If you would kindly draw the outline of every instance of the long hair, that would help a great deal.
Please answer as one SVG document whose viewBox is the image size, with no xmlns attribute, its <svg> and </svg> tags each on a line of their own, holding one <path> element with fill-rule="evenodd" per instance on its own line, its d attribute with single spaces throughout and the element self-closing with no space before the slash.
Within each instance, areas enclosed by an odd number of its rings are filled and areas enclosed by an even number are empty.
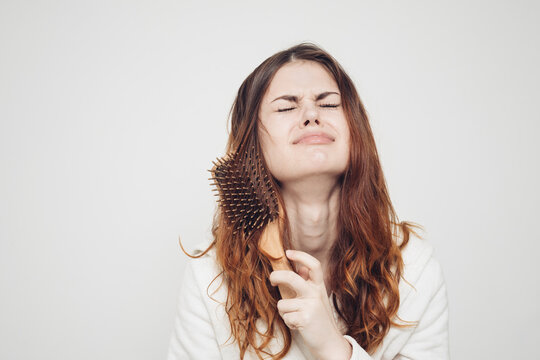
<svg viewBox="0 0 540 360">
<path fill-rule="evenodd" d="M 227 153 L 245 146 L 254 147 L 262 155 L 258 133 L 259 121 L 258 115 L 262 99 L 274 75 L 285 64 L 299 60 L 314 61 L 323 66 L 334 78 L 341 93 L 343 107 L 350 131 L 350 154 L 348 166 L 342 176 L 338 222 L 338 237 L 330 250 L 329 269 L 330 288 L 334 295 L 332 300 L 338 314 L 347 326 L 347 334 L 353 337 L 368 353 L 373 353 L 380 344 L 391 326 L 410 326 L 396 321 L 400 301 L 398 285 L 403 271 L 402 249 L 406 246 L 411 231 L 418 236 L 411 227 L 420 227 L 409 222 L 399 222 L 390 199 L 367 114 L 352 81 L 337 61 L 320 47 L 312 43 L 301 43 L 273 55 L 261 63 L 242 83 L 230 111 L 231 126 L 227 147 Z M 272 268 L 269 261 L 258 250 L 259 231 L 247 237 L 241 231 L 233 234 L 225 215 L 218 208 L 215 214 L 212 229 L 214 240 L 205 253 L 215 245 L 217 263 L 221 266 L 224 281 L 228 289 L 225 307 L 231 327 L 231 335 L 237 342 L 242 360 L 250 346 L 262 360 L 261 353 L 271 355 L 273 360 L 284 358 L 291 346 L 291 332 L 280 316 L 277 307 L 280 292 L 268 281 Z M 265 350 L 274 336 L 276 328 L 281 331 L 284 341 L 282 350 L 276 354 L 271 354 Z M 283 237 L 284 248 L 291 248 L 289 223 L 285 215 Z M 283 204 L 277 180 L 273 178 L 279 202 Z M 401 242 L 396 241 L 397 232 L 401 232 Z M 262 322 L 267 326 L 261 328 L 258 322 Z"/>
</svg>

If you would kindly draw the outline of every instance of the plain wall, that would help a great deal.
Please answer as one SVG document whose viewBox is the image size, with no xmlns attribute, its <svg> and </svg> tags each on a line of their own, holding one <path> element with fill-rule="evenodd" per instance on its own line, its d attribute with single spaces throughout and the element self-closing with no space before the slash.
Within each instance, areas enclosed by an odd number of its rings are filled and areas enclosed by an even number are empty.
<svg viewBox="0 0 540 360">
<path fill-rule="evenodd" d="M 181 277 L 186 259 L 178 245 L 179 235 L 188 249 L 209 236 L 215 202 L 208 179 L 212 160 L 223 155 L 227 134 L 227 115 L 241 82 L 258 64 L 272 54 L 302 41 L 314 42 L 333 54 L 353 79 L 370 116 L 390 194 L 399 218 L 422 224 L 444 271 L 449 293 L 451 358 L 456 359 L 511 359 L 535 357 L 539 337 L 538 282 L 540 171 L 539 119 L 540 79 L 540 4 L 532 1 L 452 1 L 244 2 L 118 1 L 0 1 L 0 359 L 164 359 L 172 329 Z"/>
</svg>

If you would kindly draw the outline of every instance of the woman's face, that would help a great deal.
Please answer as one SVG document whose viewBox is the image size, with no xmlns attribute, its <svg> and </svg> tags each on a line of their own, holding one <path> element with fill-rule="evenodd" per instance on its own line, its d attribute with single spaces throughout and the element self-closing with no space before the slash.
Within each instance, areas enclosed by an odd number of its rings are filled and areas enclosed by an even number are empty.
<svg viewBox="0 0 540 360">
<path fill-rule="evenodd" d="M 263 98 L 259 113 L 260 124 L 259 129 L 259 136 L 265 159 L 271 173 L 281 182 L 293 181 L 311 175 L 328 175 L 337 177 L 345 171 L 349 157 L 349 129 L 341 102 L 341 96 L 336 82 L 323 66 L 313 61 L 294 61 L 283 66 L 277 71 L 268 89 Z"/>
</svg>

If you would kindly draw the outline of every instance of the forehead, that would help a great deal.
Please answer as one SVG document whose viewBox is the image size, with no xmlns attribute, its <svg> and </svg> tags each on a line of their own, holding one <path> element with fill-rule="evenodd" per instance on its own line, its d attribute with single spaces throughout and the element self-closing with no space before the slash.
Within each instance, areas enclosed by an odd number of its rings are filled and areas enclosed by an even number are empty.
<svg viewBox="0 0 540 360">
<path fill-rule="evenodd" d="M 330 73 L 319 63 L 311 61 L 293 61 L 282 66 L 275 74 L 265 95 L 267 99 L 273 96 L 276 97 L 286 94 L 303 96 L 305 94 L 309 96 L 312 93 L 318 93 L 324 91 L 334 91 L 338 92 L 338 87 L 336 82 Z"/>
</svg>

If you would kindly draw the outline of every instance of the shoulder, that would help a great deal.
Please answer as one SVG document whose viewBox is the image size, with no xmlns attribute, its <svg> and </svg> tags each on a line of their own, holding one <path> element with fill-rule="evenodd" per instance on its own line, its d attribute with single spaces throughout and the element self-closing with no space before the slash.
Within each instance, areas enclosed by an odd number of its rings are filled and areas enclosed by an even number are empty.
<svg viewBox="0 0 540 360">
<path fill-rule="evenodd" d="M 184 269 L 177 308 L 177 314 L 169 349 L 169 359 L 200 358 L 210 359 L 223 358 L 238 358 L 238 351 L 232 343 L 226 345 L 230 330 L 224 305 L 226 299 L 226 295 L 222 280 L 220 268 L 212 255 L 216 252 L 212 249 L 198 258 L 188 258 Z M 199 249 L 188 251 L 191 255 L 199 255 L 203 252 Z"/>
<path fill-rule="evenodd" d="M 213 247 L 202 256 L 195 258 L 188 258 L 185 270 L 185 276 L 194 284 L 196 284 L 200 291 L 203 293 L 211 289 L 217 290 L 221 282 L 221 276 L 222 271 L 216 259 L 216 252 L 214 247 Z M 211 243 L 202 243 L 197 245 L 192 253 L 193 255 L 198 256 L 204 252 Z"/>
<path fill-rule="evenodd" d="M 399 283 L 400 304 L 395 321 L 399 324 L 412 326 L 400 327 L 392 326 L 384 341 L 383 346 L 376 351 L 375 358 L 440 359 L 448 359 L 448 302 L 445 281 L 441 265 L 434 255 L 434 247 L 422 233 L 422 238 L 411 232 L 408 242 L 401 251 L 404 266 Z"/>
<path fill-rule="evenodd" d="M 227 299 L 227 287 L 223 277 L 221 267 L 216 260 L 215 249 L 212 247 L 208 252 L 197 258 L 188 258 L 184 272 L 183 288 L 181 290 L 181 297 L 189 299 L 191 308 L 194 309 L 199 308 L 201 313 L 205 313 L 212 325 L 217 337 L 220 339 L 225 335 L 227 323 L 224 321 L 227 317 L 225 310 L 225 306 Z M 207 246 L 189 252 L 193 255 L 197 256 L 206 250 Z"/>
<path fill-rule="evenodd" d="M 435 254 L 433 245 L 426 238 L 422 238 L 411 232 L 408 242 L 401 252 L 404 266 L 401 280 L 400 281 L 400 296 L 405 300 L 410 296 L 416 299 L 417 302 L 419 298 L 431 299 L 440 289 L 445 283 L 443 271 L 440 263 L 434 255 Z"/>
<path fill-rule="evenodd" d="M 431 243 L 426 239 L 416 234 L 411 230 L 409 233 L 409 239 L 406 245 L 401 251 L 403 261 L 405 265 L 417 265 L 425 260 L 429 258 L 433 255 L 433 247 Z M 394 233 L 394 237 L 396 244 L 401 245 L 404 240 L 404 235 L 400 227 Z"/>
</svg>

